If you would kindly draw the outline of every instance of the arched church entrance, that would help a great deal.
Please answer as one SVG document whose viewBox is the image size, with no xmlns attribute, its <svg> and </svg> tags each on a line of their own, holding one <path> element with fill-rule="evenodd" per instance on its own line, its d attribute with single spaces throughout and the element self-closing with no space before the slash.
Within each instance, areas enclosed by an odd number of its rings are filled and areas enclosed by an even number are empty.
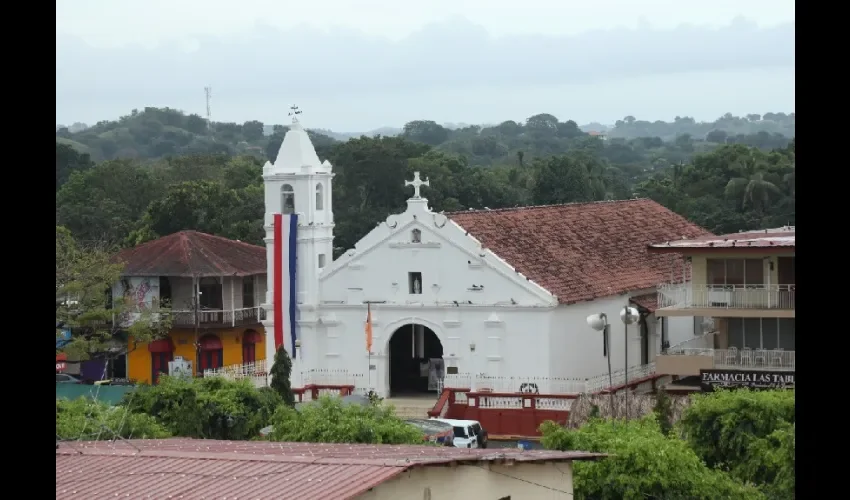
<svg viewBox="0 0 850 500">
<path fill-rule="evenodd" d="M 389 342 L 389 378 L 390 396 L 394 397 L 432 393 L 438 392 L 439 382 L 444 376 L 445 370 L 443 359 L 443 346 L 434 331 L 424 325 L 414 324 L 407 324 L 397 329 L 392 335 Z"/>
</svg>

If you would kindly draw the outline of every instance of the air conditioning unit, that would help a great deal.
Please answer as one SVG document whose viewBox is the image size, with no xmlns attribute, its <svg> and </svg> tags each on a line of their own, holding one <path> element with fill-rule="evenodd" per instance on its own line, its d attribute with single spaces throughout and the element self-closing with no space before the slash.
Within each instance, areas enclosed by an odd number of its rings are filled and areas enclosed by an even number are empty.
<svg viewBox="0 0 850 500">
<path fill-rule="evenodd" d="M 168 372 L 169 376 L 178 377 L 192 378 L 193 374 L 192 360 L 186 360 L 180 356 L 175 356 L 174 360 L 168 363 Z"/>
</svg>

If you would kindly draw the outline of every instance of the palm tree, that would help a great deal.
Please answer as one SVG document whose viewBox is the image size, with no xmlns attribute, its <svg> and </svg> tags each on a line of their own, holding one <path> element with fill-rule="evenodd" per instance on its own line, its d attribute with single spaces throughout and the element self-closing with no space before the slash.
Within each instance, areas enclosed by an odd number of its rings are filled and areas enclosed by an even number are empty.
<svg viewBox="0 0 850 500">
<path fill-rule="evenodd" d="M 758 172 L 750 175 L 749 177 L 739 177 L 730 179 L 725 188 L 725 195 L 730 198 L 741 200 L 741 205 L 743 209 L 750 205 L 758 212 L 763 212 L 766 207 L 770 204 L 771 197 L 775 195 L 780 195 L 780 190 L 775 184 L 765 179 L 765 173 Z"/>
</svg>

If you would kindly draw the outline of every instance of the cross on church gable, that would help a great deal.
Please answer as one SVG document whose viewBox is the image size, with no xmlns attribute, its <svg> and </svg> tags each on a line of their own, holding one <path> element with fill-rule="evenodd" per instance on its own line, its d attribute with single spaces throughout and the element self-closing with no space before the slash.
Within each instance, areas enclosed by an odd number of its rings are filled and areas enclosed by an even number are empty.
<svg viewBox="0 0 850 500">
<path fill-rule="evenodd" d="M 413 198 L 420 198 L 420 187 L 424 185 L 430 187 L 430 183 L 427 177 L 423 182 L 420 178 L 420 172 L 416 171 L 414 174 L 414 181 L 405 181 L 405 187 L 413 185 L 414 189 L 414 194 Z"/>
</svg>

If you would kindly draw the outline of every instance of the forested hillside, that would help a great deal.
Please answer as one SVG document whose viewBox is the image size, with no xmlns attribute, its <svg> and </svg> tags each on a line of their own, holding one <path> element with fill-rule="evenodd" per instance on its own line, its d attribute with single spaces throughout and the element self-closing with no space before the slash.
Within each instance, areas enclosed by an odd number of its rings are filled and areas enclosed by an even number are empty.
<svg viewBox="0 0 850 500">
<path fill-rule="evenodd" d="M 340 142 L 322 134 L 310 132 L 320 158 L 330 160 L 337 175 L 333 186 L 337 252 L 349 248 L 387 214 L 402 210 L 409 193 L 402 187 L 416 169 L 432 180 L 425 192 L 433 209 L 447 211 L 639 197 L 649 197 L 716 233 L 795 223 L 794 114 L 768 114 L 764 116 L 724 117 L 712 124 L 699 124 L 686 117 L 672 123 L 644 122 L 627 117 L 603 136 L 584 132 L 572 121 L 562 122 L 550 114 L 533 115 L 523 123 L 508 121 L 492 128 L 468 127 L 451 130 L 430 121 L 410 121 L 398 137 L 362 137 Z M 263 122 L 208 124 L 203 118 L 170 109 L 147 108 L 111 122 L 102 122 L 78 133 L 57 129 L 56 200 L 57 225 L 66 226 L 78 239 L 129 245 L 188 228 L 261 244 L 263 206 L 262 163 L 275 157 L 287 127 L 274 125 L 272 135 L 265 135 Z M 644 132 L 650 135 L 633 138 L 620 137 Z"/>
</svg>

